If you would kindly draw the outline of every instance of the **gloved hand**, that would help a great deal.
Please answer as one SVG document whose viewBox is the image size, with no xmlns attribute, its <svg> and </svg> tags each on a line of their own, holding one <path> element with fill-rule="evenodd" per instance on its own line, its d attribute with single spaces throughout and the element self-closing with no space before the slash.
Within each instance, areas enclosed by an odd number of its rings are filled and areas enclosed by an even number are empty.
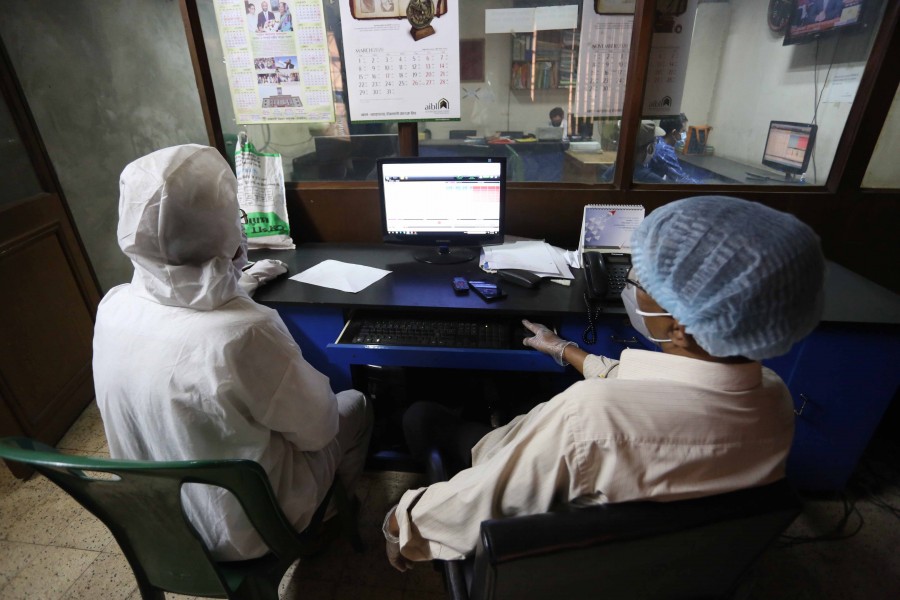
<svg viewBox="0 0 900 600">
<path fill-rule="evenodd" d="M 413 563 L 407 559 L 401 554 L 397 528 L 396 520 L 392 518 L 397 507 L 395 504 L 386 514 L 383 522 L 382 529 L 386 542 L 386 554 L 391 565 L 400 572 L 404 572 L 412 568 Z"/>
<path fill-rule="evenodd" d="M 259 286 L 262 285 L 284 273 L 288 270 L 287 264 L 279 260 L 271 259 L 264 259 L 258 261 L 249 268 L 241 273 L 241 276 L 238 282 L 240 286 L 248 295 L 252 295 Z"/>
<path fill-rule="evenodd" d="M 386 554 L 391 565 L 400 572 L 404 572 L 412 568 L 413 564 L 400 553 L 400 547 L 399 542 L 386 541 Z"/>
<path fill-rule="evenodd" d="M 535 335 L 531 337 L 527 337 L 523 339 L 523 345 L 529 346 L 552 357 L 559 365 L 564 366 L 568 364 L 563 358 L 563 354 L 567 346 L 572 345 L 578 346 L 575 342 L 569 341 L 559 337 L 544 325 L 532 323 L 526 319 L 521 322 L 528 330 L 533 332 Z"/>
</svg>

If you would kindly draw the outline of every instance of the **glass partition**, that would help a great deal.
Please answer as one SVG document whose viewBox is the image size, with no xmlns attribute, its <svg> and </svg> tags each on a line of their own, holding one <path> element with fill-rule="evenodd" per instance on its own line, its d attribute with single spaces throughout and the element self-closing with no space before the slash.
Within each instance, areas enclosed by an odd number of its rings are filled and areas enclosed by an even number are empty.
<svg viewBox="0 0 900 600">
<path fill-rule="evenodd" d="M 835 0 L 828 11 L 817 9 L 813 0 L 798 0 L 780 12 L 770 0 L 748 0 L 725 2 L 700 2 L 693 0 L 658 2 L 651 59 L 643 106 L 644 117 L 660 127 L 651 143 L 639 131 L 634 182 L 676 184 L 825 185 L 881 16 L 884 4 L 877 0 Z M 662 114 L 652 109 L 663 101 L 652 91 L 676 70 L 677 61 L 665 61 L 666 55 L 675 56 L 683 48 L 688 49 L 683 91 Z M 675 40 L 678 24 L 692 31 L 690 40 Z"/>
<path fill-rule="evenodd" d="M 863 180 L 862 187 L 867 188 L 892 189 L 900 188 L 900 171 L 896 167 L 897 156 L 900 156 L 900 89 L 895 94 L 890 110 L 883 126 L 877 143 Z"/>
<path fill-rule="evenodd" d="M 231 97 L 216 12 L 212 1 L 198 2 L 202 29 L 222 128 L 229 154 L 233 153 L 239 131 L 245 131 L 258 151 L 282 154 L 285 181 L 322 181 L 373 180 L 375 175 L 375 162 L 378 157 L 398 155 L 397 123 L 354 124 L 349 121 L 341 43 L 340 8 L 337 2 L 321 3 L 325 25 L 325 36 L 331 68 L 330 76 L 334 105 L 334 121 L 326 123 L 282 123 L 238 125 Z M 276 77 L 284 70 L 278 68 L 277 57 L 272 57 L 272 64 L 263 63 L 256 66 L 257 77 Z M 247 15 L 261 13 L 262 2 L 246 2 Z M 279 2 L 272 0 L 265 3 L 273 14 L 279 14 Z M 300 20 L 301 3 L 294 2 L 295 23 Z"/>
</svg>

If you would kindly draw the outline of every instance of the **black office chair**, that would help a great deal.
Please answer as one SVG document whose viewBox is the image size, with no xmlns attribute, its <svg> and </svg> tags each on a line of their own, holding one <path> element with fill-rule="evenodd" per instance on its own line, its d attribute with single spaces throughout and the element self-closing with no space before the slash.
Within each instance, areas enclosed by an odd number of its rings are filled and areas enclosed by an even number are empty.
<svg viewBox="0 0 900 600">
<path fill-rule="evenodd" d="M 259 464 L 250 460 L 216 460 L 165 462 L 116 460 L 60 454 L 56 449 L 26 438 L 2 438 L 0 442 L 0 458 L 23 463 L 34 468 L 68 493 L 109 528 L 133 570 L 143 600 L 163 600 L 165 591 L 194 596 L 257 600 L 277 600 L 279 582 L 296 559 L 316 553 L 322 545 L 317 533 L 330 498 L 334 495 L 344 530 L 358 552 L 362 549 L 354 515 L 341 485 L 335 482 L 306 531 L 298 534 L 284 515 L 274 495 L 267 475 Z M 201 483 L 225 488 L 237 498 L 250 522 L 271 551 L 262 557 L 243 561 L 216 561 L 184 514 L 181 502 L 181 486 L 187 483 Z"/>
<path fill-rule="evenodd" d="M 481 522 L 481 534 L 474 556 L 465 561 L 437 561 L 443 569 L 448 596 L 455 600 L 521 600 L 555 598 L 591 598 L 639 600 L 730 598 L 742 586 L 754 562 L 801 511 L 800 501 L 785 479 L 769 485 L 714 496 L 671 502 L 634 502 L 565 509 L 564 511 Z M 427 467 L 429 475 L 441 480 L 443 470 L 439 457 L 433 456 Z"/>
<path fill-rule="evenodd" d="M 468 137 L 472 137 L 476 136 L 477 132 L 476 130 L 449 130 L 449 139 L 465 139 Z"/>
</svg>

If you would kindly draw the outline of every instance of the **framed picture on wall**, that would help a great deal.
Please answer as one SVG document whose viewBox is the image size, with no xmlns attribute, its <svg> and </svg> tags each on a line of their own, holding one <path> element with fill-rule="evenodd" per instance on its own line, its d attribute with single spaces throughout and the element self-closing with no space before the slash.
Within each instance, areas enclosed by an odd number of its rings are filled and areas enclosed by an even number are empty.
<svg viewBox="0 0 900 600">
<path fill-rule="evenodd" d="M 635 10 L 635 0 L 594 0 L 594 8 L 596 14 L 634 14 Z"/>
<path fill-rule="evenodd" d="M 485 53 L 485 43 L 484 39 L 468 39 L 466 40 L 460 40 L 460 78 L 461 82 L 483 82 L 485 79 L 485 69 L 484 65 Z"/>
</svg>

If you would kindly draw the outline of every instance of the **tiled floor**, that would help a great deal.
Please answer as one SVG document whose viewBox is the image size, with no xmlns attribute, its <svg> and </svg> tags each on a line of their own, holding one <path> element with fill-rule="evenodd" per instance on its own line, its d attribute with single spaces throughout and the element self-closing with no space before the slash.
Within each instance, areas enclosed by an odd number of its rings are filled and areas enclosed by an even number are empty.
<svg viewBox="0 0 900 600">
<path fill-rule="evenodd" d="M 99 600 L 141 600 L 132 572 L 108 530 L 96 519 L 48 480 L 37 474 L 25 483 L 15 479 L 4 466 L 0 466 L 0 600 Z M 322 556 L 295 564 L 282 582 L 281 599 L 302 598 L 306 600 L 344 599 L 363 600 L 436 600 L 444 597 L 441 575 L 425 563 L 404 574 L 394 571 L 385 558 L 381 522 L 384 514 L 407 488 L 421 486 L 420 475 L 395 472 L 366 472 L 358 492 L 362 501 L 360 529 L 366 548 L 364 553 L 356 554 L 346 541 L 337 540 Z M 109 456 L 98 409 L 92 403 L 57 446 L 63 451 L 80 455 Z M 187 597 L 168 593 L 167 598 L 182 599 Z"/>
<path fill-rule="evenodd" d="M 796 544 L 784 540 L 762 556 L 754 584 L 745 597 L 751 600 L 887 599 L 900 598 L 900 526 L 897 519 L 900 512 L 900 446 L 891 440 L 874 443 L 844 496 L 833 494 L 806 497 L 804 512 L 786 533 L 794 538 L 814 538 L 820 541 Z M 140 600 L 130 569 L 105 527 L 44 478 L 37 476 L 24 483 L 13 478 L 7 469 L 0 467 L 0 599 L 79 600 Z M 368 549 L 362 554 L 355 554 L 347 543 L 339 539 L 323 556 L 296 564 L 282 582 L 282 599 L 334 600 L 436 600 L 444 597 L 440 575 L 425 563 L 402 575 L 392 569 L 385 559 L 380 529 L 382 516 L 406 488 L 422 485 L 420 475 L 391 472 L 366 473 L 359 491 L 362 502 L 360 530 Z M 97 406 L 91 405 L 57 446 L 69 453 L 108 456 Z M 845 526 L 836 530 L 845 512 L 844 497 L 855 503 Z M 823 537 L 842 538 L 823 542 Z"/>
</svg>

